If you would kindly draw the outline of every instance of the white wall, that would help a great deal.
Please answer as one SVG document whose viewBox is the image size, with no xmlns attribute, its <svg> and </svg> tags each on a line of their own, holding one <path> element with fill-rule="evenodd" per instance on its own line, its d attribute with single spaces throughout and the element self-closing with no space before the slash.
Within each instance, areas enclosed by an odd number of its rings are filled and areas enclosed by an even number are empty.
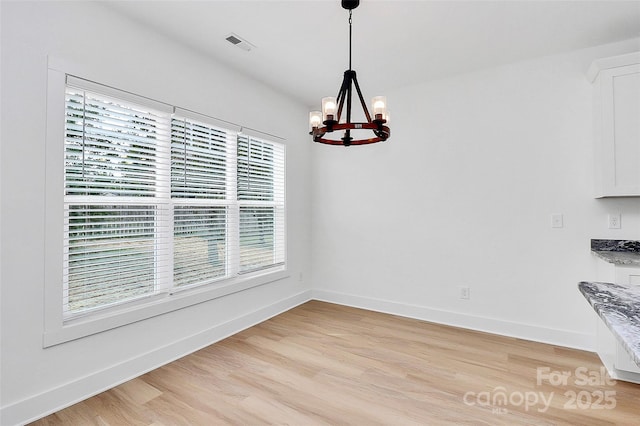
<svg viewBox="0 0 640 426">
<path fill-rule="evenodd" d="M 258 83 L 245 79 L 157 34 L 139 28 L 100 6 L 80 2 L 2 3 L 2 92 L 1 189 L 1 359 L 0 424 L 11 424 L 31 419 L 154 367 L 304 300 L 309 294 L 309 277 L 313 274 L 313 294 L 319 298 L 571 346 L 589 347 L 592 334 L 591 311 L 576 289 L 577 281 L 595 278 L 595 261 L 589 253 L 589 238 L 640 238 L 640 199 L 598 200 L 592 199 L 592 89 L 583 74 L 592 59 L 638 50 L 638 40 L 529 61 L 387 92 L 393 113 L 392 138 L 388 143 L 344 149 L 310 144 L 306 133 L 307 110 Z M 47 54 L 87 67 L 97 81 L 287 138 L 288 174 L 288 247 L 291 278 L 51 348 L 42 349 L 44 265 L 44 178 L 45 106 Z M 622 211 L 622 230 L 606 229 L 606 212 Z M 550 214 L 564 213 L 565 228 L 550 229 Z M 458 300 L 460 285 L 471 286 L 471 300 Z"/>
<path fill-rule="evenodd" d="M 593 348 L 593 312 L 577 289 L 578 281 L 595 279 L 595 261 L 590 252 L 590 238 L 640 239 L 640 199 L 593 199 L 593 174 L 592 88 L 584 73 L 593 59 L 639 50 L 639 39 L 513 64 L 387 92 L 392 117 L 390 141 L 372 146 L 341 148 L 314 145 L 312 247 L 314 296 L 321 299 L 574 347 Z M 607 212 L 622 212 L 622 230 L 606 229 Z M 551 214 L 564 214 L 564 229 L 551 229 Z M 459 300 L 459 286 L 470 286 L 471 300 Z"/>
<path fill-rule="evenodd" d="M 307 112 L 305 108 L 255 81 L 247 79 L 155 33 L 142 29 L 101 6 L 84 2 L 2 2 L 2 154 L 1 175 L 2 259 L 1 353 L 0 424 L 8 425 L 28 420 L 139 374 L 308 299 L 310 283 L 298 280 L 301 272 L 305 278 L 310 277 L 310 147 L 306 135 Z M 287 146 L 288 255 L 290 278 L 78 340 L 43 349 L 44 231 L 45 149 L 47 55 L 52 55 L 86 70 L 99 82 L 256 129 L 285 137 Z"/>
</svg>

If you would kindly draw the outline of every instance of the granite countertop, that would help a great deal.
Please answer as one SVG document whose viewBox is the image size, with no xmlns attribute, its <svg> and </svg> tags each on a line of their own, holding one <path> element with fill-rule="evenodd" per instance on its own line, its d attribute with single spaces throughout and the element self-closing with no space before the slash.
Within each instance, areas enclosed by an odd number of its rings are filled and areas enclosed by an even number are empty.
<svg viewBox="0 0 640 426">
<path fill-rule="evenodd" d="M 580 282 L 578 288 L 617 339 L 627 351 L 635 363 L 640 367 L 640 286 L 615 284 L 599 282 Z"/>
<path fill-rule="evenodd" d="M 618 265 L 636 266 L 640 266 L 640 241 L 630 240 L 611 240 L 591 239 L 591 251 L 598 257 L 607 262 Z"/>
</svg>

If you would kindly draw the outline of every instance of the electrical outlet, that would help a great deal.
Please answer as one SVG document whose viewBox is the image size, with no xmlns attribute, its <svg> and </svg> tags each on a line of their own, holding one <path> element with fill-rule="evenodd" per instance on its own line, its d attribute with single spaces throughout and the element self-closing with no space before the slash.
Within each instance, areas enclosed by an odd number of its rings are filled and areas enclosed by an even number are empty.
<svg viewBox="0 0 640 426">
<path fill-rule="evenodd" d="M 459 288 L 460 292 L 460 299 L 464 299 L 466 300 L 470 299 L 470 288 L 465 286 L 466 287 L 461 287 Z"/>
<path fill-rule="evenodd" d="M 552 228 L 563 228 L 563 215 L 561 214 L 553 214 L 551 224 Z"/>
<path fill-rule="evenodd" d="M 621 214 L 619 213 L 610 213 L 608 216 L 608 228 L 611 229 L 620 229 L 621 227 Z"/>
</svg>

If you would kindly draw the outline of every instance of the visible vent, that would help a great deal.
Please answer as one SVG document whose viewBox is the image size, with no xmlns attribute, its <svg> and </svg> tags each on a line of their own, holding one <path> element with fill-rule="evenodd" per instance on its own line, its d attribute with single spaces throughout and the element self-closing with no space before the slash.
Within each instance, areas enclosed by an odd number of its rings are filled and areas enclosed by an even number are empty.
<svg viewBox="0 0 640 426">
<path fill-rule="evenodd" d="M 235 45 L 241 43 L 241 40 L 236 37 L 232 35 L 231 35 L 226 38 L 227 42 L 228 41 Z"/>
<path fill-rule="evenodd" d="M 255 47 L 255 46 L 246 40 L 237 35 L 237 34 L 232 33 L 228 35 L 227 35 L 225 39 L 232 44 L 246 51 L 250 51 L 251 49 Z"/>
</svg>

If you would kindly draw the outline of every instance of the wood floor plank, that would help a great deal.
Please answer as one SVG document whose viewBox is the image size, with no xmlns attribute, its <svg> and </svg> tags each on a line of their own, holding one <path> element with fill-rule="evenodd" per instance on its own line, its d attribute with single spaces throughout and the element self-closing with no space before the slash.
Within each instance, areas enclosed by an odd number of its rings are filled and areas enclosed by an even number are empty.
<svg viewBox="0 0 640 426">
<path fill-rule="evenodd" d="M 87 400 L 39 420 L 34 425 L 249 425 L 277 424 L 302 425 L 573 425 L 640 425 L 640 386 L 624 382 L 607 383 L 598 356 L 592 353 L 452 327 L 316 301 L 312 301 Z M 553 383 L 541 373 L 570 373 L 564 384 Z M 580 380 L 579 371 L 600 379 L 598 383 Z M 599 397 L 608 396 L 608 405 Z"/>
</svg>

